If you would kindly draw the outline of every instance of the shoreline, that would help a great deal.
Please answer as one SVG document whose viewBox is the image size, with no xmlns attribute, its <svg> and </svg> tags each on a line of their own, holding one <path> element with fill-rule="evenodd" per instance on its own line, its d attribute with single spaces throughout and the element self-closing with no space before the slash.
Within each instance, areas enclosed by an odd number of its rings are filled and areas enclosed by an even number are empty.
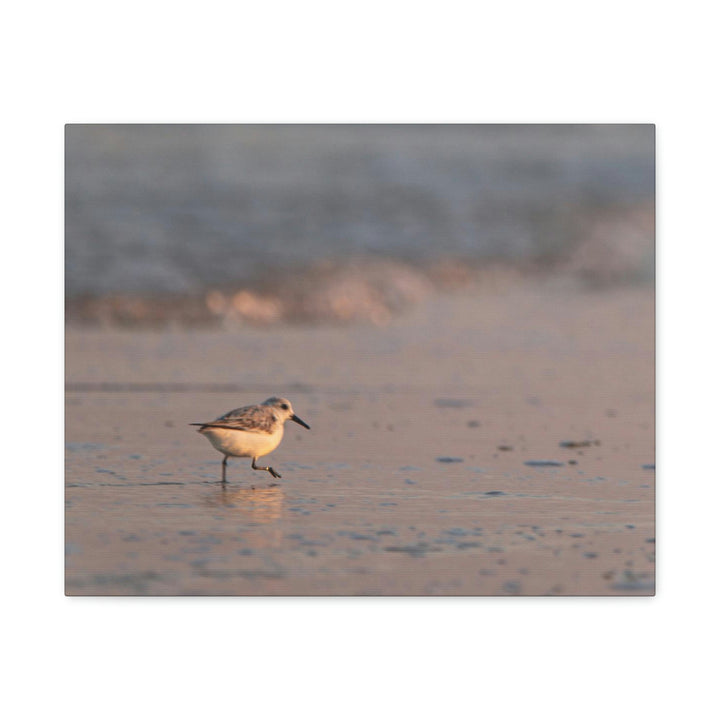
<svg viewBox="0 0 720 720">
<path fill-rule="evenodd" d="M 527 287 L 539 290 L 561 288 L 569 292 L 606 292 L 653 285 L 652 238 L 646 229 L 639 237 L 632 237 L 628 229 L 619 233 L 620 240 L 597 242 L 590 233 L 590 242 L 579 243 L 572 251 L 553 257 L 518 260 L 514 262 L 448 257 L 422 262 L 377 256 L 360 256 L 336 260 L 328 259 L 306 267 L 262 272 L 254 282 L 209 286 L 191 293 L 159 293 L 137 292 L 73 295 L 66 298 L 65 310 L 66 324 L 70 327 L 114 327 L 166 329 L 176 327 L 238 329 L 244 327 L 264 327 L 369 324 L 383 326 L 425 302 L 447 295 L 464 295 L 476 293 L 517 293 Z M 652 219 L 642 216 L 646 224 Z"/>
</svg>

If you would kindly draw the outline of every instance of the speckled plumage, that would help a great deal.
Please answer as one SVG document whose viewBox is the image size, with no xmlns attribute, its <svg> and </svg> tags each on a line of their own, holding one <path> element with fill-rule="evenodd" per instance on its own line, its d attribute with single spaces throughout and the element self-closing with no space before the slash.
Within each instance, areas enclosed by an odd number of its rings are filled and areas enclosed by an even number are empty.
<svg viewBox="0 0 720 720">
<path fill-rule="evenodd" d="M 268 406 L 268 400 L 261 405 L 253 405 L 241 407 L 230 411 L 214 420 L 201 426 L 202 429 L 209 427 L 222 428 L 272 434 L 279 420 L 278 415 L 272 411 L 272 406 Z M 279 398 L 272 398 L 269 400 L 279 400 Z"/>
</svg>

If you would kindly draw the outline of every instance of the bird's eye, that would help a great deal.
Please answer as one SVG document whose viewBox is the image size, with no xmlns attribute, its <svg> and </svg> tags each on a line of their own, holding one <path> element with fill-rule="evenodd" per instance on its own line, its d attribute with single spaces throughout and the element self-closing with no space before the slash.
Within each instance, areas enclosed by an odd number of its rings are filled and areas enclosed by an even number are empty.
<svg viewBox="0 0 720 720">
<path fill-rule="evenodd" d="M 281 406 L 282 409 L 287 410 L 289 409 L 289 406 L 285 403 L 284 402 Z"/>
</svg>

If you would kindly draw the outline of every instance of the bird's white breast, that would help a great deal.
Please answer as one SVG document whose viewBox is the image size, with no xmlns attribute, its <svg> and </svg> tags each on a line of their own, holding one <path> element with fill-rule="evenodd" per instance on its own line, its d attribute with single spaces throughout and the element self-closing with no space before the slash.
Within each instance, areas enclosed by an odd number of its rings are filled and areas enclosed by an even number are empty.
<svg viewBox="0 0 720 720">
<path fill-rule="evenodd" d="M 283 436 L 283 425 L 278 422 L 278 427 L 272 434 L 251 432 L 240 430 L 208 427 L 200 430 L 217 450 L 227 455 L 238 457 L 251 457 L 256 458 L 269 454 L 279 445 Z"/>
</svg>

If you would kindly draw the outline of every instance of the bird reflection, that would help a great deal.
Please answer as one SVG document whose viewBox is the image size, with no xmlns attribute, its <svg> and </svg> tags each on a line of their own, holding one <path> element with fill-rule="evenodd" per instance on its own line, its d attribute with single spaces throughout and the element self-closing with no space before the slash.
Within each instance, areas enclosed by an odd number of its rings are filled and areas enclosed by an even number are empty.
<svg viewBox="0 0 720 720">
<path fill-rule="evenodd" d="M 222 485 L 214 495 L 208 499 L 211 504 L 220 505 L 237 510 L 255 521 L 267 523 L 280 519 L 282 515 L 282 511 L 285 494 L 280 486 L 256 487 L 258 488 L 246 487 L 234 488 Z"/>
</svg>

